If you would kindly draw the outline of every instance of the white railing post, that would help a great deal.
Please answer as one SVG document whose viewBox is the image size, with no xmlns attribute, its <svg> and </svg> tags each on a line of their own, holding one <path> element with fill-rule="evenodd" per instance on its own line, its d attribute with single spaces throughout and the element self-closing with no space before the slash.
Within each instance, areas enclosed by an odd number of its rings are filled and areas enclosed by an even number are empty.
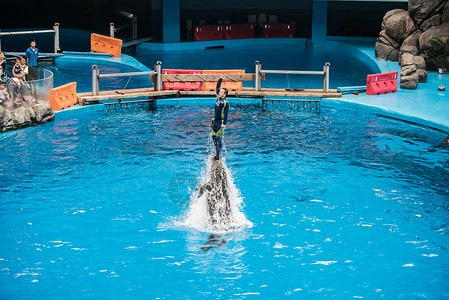
<svg viewBox="0 0 449 300">
<path fill-rule="evenodd" d="M 60 50 L 60 45 L 59 40 L 60 42 L 59 27 L 59 23 L 55 23 L 53 27 L 54 31 L 54 53 L 57 53 L 58 50 Z"/>
<path fill-rule="evenodd" d="M 92 65 L 92 95 L 94 96 L 98 96 L 99 94 L 99 70 L 96 65 Z"/>
<path fill-rule="evenodd" d="M 324 93 L 328 92 L 329 88 L 329 69 L 330 63 L 328 62 L 326 62 L 323 68 L 324 75 L 323 78 L 323 91 Z"/>
<path fill-rule="evenodd" d="M 261 89 L 261 63 L 260 65 L 259 61 L 255 61 L 255 89 L 256 91 L 260 91 Z"/>
<path fill-rule="evenodd" d="M 161 89 L 161 83 L 162 67 L 161 68 L 162 63 L 161 61 L 157 61 L 155 67 L 156 77 L 156 81 L 154 85 L 155 85 L 154 87 L 155 91 L 160 91 Z"/>
<path fill-rule="evenodd" d="M 113 38 L 115 37 L 115 25 L 114 23 L 110 23 L 110 37 Z"/>
</svg>

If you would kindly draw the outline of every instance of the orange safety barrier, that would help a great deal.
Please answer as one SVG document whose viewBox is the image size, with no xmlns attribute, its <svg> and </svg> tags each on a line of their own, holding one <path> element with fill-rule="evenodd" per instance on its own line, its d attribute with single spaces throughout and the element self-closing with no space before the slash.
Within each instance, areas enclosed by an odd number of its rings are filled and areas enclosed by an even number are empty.
<svg viewBox="0 0 449 300">
<path fill-rule="evenodd" d="M 52 89 L 50 91 L 50 104 L 55 112 L 63 109 L 74 105 L 77 103 L 76 82 L 72 82 Z"/>
<path fill-rule="evenodd" d="M 122 40 L 101 35 L 93 33 L 91 35 L 91 51 L 93 52 L 104 53 L 108 53 L 113 57 L 119 57 L 121 56 L 121 52 Z"/>
<path fill-rule="evenodd" d="M 198 82 L 162 82 L 162 89 L 165 90 L 174 90 L 195 91 L 200 91 L 202 88 L 202 82 L 200 81 Z M 161 74 L 203 74 L 203 71 L 199 70 L 191 70 L 171 69 L 163 69 Z"/>
<path fill-rule="evenodd" d="M 398 72 L 389 72 L 385 73 L 367 75 L 367 84 L 366 95 L 374 95 L 393 92 L 397 92 Z"/>
<path fill-rule="evenodd" d="M 235 91 L 241 91 L 242 89 L 242 81 L 223 81 L 221 85 L 221 88 L 226 88 L 230 91 L 234 90 Z M 245 74 L 245 70 L 203 70 L 203 74 Z M 214 82 L 203 82 L 203 91 L 215 91 L 216 87 L 217 81 L 212 81 Z"/>
</svg>

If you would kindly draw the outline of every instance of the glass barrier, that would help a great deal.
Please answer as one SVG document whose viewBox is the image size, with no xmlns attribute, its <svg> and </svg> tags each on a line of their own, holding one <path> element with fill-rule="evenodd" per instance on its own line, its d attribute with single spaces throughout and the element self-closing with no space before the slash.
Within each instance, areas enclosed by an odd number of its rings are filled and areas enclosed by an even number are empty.
<svg viewBox="0 0 449 300">
<path fill-rule="evenodd" d="M 22 107 L 31 107 L 38 104 L 44 103 L 49 104 L 50 100 L 50 91 L 53 87 L 53 82 L 54 78 L 52 72 L 46 69 L 39 69 L 39 80 L 25 81 L 21 79 L 9 77 L 4 82 L 0 82 L 0 105 L 1 105 L 9 110 L 13 110 Z"/>
</svg>

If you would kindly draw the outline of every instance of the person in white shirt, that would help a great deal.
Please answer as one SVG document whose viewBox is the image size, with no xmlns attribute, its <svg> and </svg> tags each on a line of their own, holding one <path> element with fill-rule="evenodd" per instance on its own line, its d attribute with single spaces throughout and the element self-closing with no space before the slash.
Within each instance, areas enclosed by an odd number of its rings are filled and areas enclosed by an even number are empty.
<svg viewBox="0 0 449 300">
<path fill-rule="evenodd" d="M 28 77 L 28 69 L 27 59 L 23 57 L 22 56 L 20 64 L 22 68 L 21 76 L 20 78 L 25 81 L 26 84 Z"/>
</svg>

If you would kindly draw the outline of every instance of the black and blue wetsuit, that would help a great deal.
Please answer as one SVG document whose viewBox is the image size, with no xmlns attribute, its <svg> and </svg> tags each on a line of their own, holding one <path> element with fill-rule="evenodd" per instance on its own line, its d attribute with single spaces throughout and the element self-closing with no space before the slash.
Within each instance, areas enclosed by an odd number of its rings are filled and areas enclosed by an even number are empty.
<svg viewBox="0 0 449 300">
<path fill-rule="evenodd" d="M 224 130 L 221 126 L 222 124 L 226 125 L 228 114 L 229 104 L 226 98 L 220 99 L 218 95 L 220 90 L 222 79 L 218 80 L 216 88 L 217 98 L 215 103 L 214 112 L 214 117 L 212 120 L 212 137 L 216 151 L 217 156 L 221 152 L 222 148 L 222 137 Z"/>
</svg>

